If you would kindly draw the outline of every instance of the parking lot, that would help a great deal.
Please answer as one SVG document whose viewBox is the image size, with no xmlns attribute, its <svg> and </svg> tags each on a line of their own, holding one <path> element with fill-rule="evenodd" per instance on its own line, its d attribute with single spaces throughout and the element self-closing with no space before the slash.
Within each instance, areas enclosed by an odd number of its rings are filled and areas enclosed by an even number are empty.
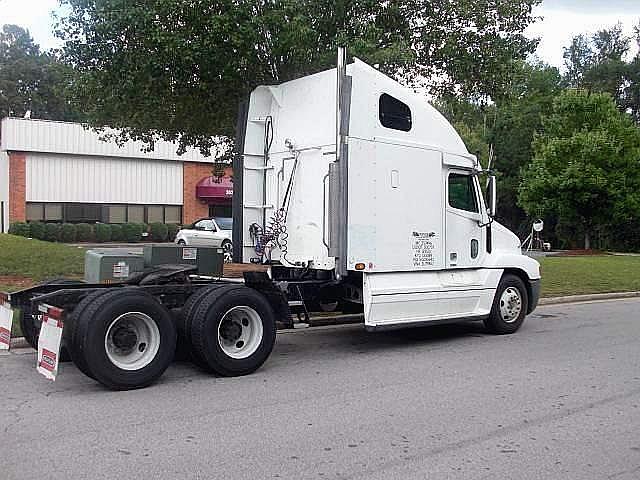
<svg viewBox="0 0 640 480">
<path fill-rule="evenodd" d="M 370 334 L 358 326 L 326 327 L 279 333 L 274 354 L 256 374 L 238 378 L 214 378 L 187 363 L 175 363 L 155 386 L 142 390 L 112 393 L 78 372 L 73 364 L 63 364 L 60 378 L 52 384 L 35 372 L 33 351 L 23 350 L 0 356 L 0 432 L 3 444 L 0 477 L 7 479 L 30 478 L 200 478 L 204 479 L 313 478 L 405 479 L 410 478 L 597 478 L 636 479 L 640 471 L 640 339 L 639 300 L 541 307 L 515 336 L 489 336 L 479 323 Z"/>
</svg>

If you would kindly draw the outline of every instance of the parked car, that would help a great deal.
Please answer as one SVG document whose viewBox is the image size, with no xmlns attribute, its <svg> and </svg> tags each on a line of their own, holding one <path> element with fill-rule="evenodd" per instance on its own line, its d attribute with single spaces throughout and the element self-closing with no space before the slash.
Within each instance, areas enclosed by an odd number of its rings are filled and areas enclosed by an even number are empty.
<svg viewBox="0 0 640 480">
<path fill-rule="evenodd" d="M 175 241 L 178 245 L 220 247 L 224 248 L 225 262 L 230 262 L 232 253 L 232 219 L 225 217 L 213 217 L 211 218 L 204 218 L 197 221 L 192 225 L 179 231 L 176 236 Z"/>
</svg>

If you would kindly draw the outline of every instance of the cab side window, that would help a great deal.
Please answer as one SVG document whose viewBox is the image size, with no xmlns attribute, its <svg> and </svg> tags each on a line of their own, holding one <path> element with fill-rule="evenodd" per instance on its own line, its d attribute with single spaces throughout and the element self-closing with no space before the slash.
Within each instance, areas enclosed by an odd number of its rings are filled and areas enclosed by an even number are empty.
<svg viewBox="0 0 640 480">
<path fill-rule="evenodd" d="M 379 120 L 384 127 L 407 132 L 411 130 L 412 126 L 412 118 L 409 106 L 397 99 L 387 94 L 382 94 L 379 99 Z"/>
<path fill-rule="evenodd" d="M 475 192 L 474 180 L 472 175 L 468 175 L 457 173 L 450 173 L 448 179 L 448 197 L 449 205 L 454 208 L 471 212 L 478 213 L 479 211 L 477 199 Z"/>
</svg>

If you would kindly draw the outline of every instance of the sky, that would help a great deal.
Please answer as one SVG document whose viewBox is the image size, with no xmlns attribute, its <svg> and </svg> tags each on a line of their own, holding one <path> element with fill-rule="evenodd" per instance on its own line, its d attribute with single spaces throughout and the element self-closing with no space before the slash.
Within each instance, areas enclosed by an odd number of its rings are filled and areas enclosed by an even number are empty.
<svg viewBox="0 0 640 480">
<path fill-rule="evenodd" d="M 545 18 L 529 28 L 526 33 L 531 37 L 540 37 L 541 41 L 536 55 L 545 62 L 558 67 L 563 65 L 563 47 L 568 46 L 573 36 L 582 33 L 594 32 L 601 28 L 611 26 L 621 22 L 627 34 L 631 34 L 634 26 L 640 21 L 640 0 L 544 0 L 542 5 L 536 9 L 535 14 Z M 44 49 L 60 46 L 60 41 L 55 38 L 52 32 L 53 24 L 52 12 L 65 13 L 59 8 L 58 0 L 0 0 L 0 24 L 13 23 L 28 29 L 36 41 Z"/>
</svg>

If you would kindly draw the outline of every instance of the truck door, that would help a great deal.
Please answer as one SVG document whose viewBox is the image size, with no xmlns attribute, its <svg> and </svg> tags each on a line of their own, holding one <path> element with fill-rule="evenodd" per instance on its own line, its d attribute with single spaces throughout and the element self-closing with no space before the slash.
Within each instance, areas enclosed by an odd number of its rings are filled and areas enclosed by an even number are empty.
<svg viewBox="0 0 640 480">
<path fill-rule="evenodd" d="M 479 185 L 476 177 L 469 171 L 458 169 L 449 169 L 446 173 L 445 183 L 446 197 L 446 237 L 445 268 L 472 268 L 481 265 L 485 250 L 484 229 L 481 225 L 482 218 L 481 211 L 481 200 L 479 194 Z"/>
</svg>

